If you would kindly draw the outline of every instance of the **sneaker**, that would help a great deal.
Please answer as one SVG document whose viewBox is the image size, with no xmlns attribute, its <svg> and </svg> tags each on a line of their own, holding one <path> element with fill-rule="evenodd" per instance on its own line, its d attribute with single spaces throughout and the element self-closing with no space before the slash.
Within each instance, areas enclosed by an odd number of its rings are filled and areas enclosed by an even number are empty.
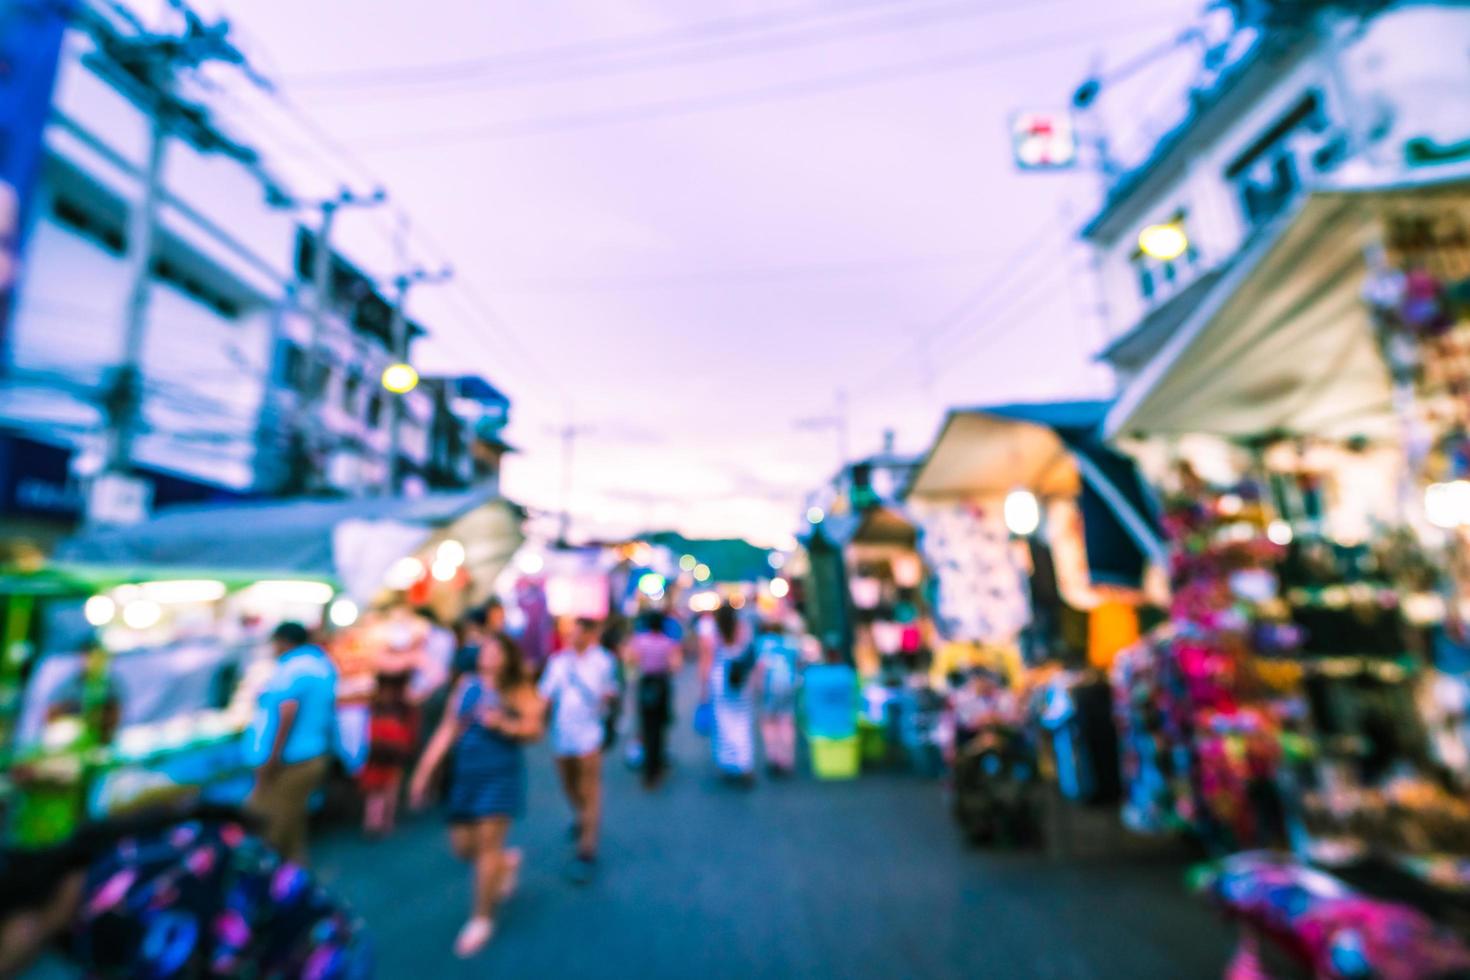
<svg viewBox="0 0 1470 980">
<path fill-rule="evenodd" d="M 588 856 L 577 856 L 569 865 L 567 871 L 567 877 L 574 885 L 585 886 L 591 883 L 595 877 L 596 871 L 596 859 Z"/>
<path fill-rule="evenodd" d="M 487 917 L 475 917 L 468 920 L 459 932 L 454 945 L 454 954 L 461 959 L 472 958 L 483 950 L 493 936 L 494 928 L 492 920 Z"/>
</svg>

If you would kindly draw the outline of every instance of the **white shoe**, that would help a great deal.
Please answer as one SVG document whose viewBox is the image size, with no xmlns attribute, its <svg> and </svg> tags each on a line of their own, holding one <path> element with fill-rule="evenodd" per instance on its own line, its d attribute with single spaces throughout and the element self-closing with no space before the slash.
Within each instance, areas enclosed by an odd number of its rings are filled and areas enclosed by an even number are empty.
<svg viewBox="0 0 1470 980">
<path fill-rule="evenodd" d="M 462 959 L 472 958 L 483 950 L 493 936 L 494 928 L 492 920 L 487 917 L 475 917 L 468 920 L 459 932 L 454 945 L 455 955 Z"/>
</svg>

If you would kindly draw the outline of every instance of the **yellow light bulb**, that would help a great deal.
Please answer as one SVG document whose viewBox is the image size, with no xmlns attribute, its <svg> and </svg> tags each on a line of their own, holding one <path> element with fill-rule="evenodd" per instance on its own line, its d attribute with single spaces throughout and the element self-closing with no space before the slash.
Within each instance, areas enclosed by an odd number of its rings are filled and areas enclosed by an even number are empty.
<svg viewBox="0 0 1470 980">
<path fill-rule="evenodd" d="M 1182 226 L 1177 221 L 1147 226 L 1139 234 L 1138 242 L 1140 250 L 1147 256 L 1162 261 L 1170 261 L 1184 254 L 1189 246 L 1189 240 Z"/>
<path fill-rule="evenodd" d="M 397 394 L 404 394 L 413 390 L 419 384 L 419 376 L 417 371 L 410 365 L 406 363 L 395 363 L 384 369 L 381 378 L 382 386 L 390 392 Z"/>
</svg>

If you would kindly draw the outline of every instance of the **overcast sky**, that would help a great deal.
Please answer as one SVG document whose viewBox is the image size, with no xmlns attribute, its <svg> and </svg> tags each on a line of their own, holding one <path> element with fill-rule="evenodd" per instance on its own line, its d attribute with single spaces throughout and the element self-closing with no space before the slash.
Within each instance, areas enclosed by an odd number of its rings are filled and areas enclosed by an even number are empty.
<svg viewBox="0 0 1470 980">
<path fill-rule="evenodd" d="M 482 0 L 216 0 L 253 60 L 355 163 L 246 96 L 243 124 L 262 127 L 273 163 L 315 179 L 381 180 L 411 220 L 407 246 L 419 261 L 452 261 L 457 284 L 423 289 L 412 310 L 435 334 L 416 354 L 427 368 L 481 371 L 515 397 L 513 440 L 525 451 L 507 465 L 506 492 L 537 507 L 559 507 L 562 465 L 557 426 L 579 426 L 572 502 L 582 530 L 601 533 L 656 525 L 777 542 L 796 527 L 804 493 L 830 475 L 839 461 L 836 431 L 797 427 L 798 420 L 832 416 L 845 389 L 853 452 L 875 451 L 891 427 L 902 450 L 922 452 L 949 406 L 1104 394 L 1108 378 L 1089 359 L 1105 338 L 1085 257 L 1071 234 L 1098 198 L 1095 176 L 1017 173 L 1011 161 L 1007 121 L 1016 110 L 1060 106 L 1093 64 L 1118 64 L 1174 35 L 1197 14 L 1198 0 L 846 0 L 638 0 L 552 4 Z M 1104 105 L 1116 137 L 1136 145 L 1176 118 L 1189 55 L 1176 55 L 1111 94 Z M 389 262 L 391 216 L 354 217 L 344 238 L 366 262 Z"/>
</svg>

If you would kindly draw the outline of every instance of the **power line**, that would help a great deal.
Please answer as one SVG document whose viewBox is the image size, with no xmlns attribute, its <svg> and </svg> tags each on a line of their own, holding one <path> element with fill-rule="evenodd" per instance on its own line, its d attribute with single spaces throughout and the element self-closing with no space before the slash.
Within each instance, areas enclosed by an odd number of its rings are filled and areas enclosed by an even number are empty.
<svg viewBox="0 0 1470 980">
<path fill-rule="evenodd" d="M 1011 254 L 1009 260 L 932 324 L 919 331 L 912 346 L 895 357 L 888 359 L 871 374 L 865 377 L 855 386 L 857 390 L 864 390 L 883 377 L 903 359 L 927 348 L 932 352 L 933 346 L 970 322 L 973 315 L 985 304 L 993 299 L 997 291 L 1013 283 L 1038 256 L 1048 257 L 1040 247 L 1066 231 L 1055 224 L 1044 224 L 1039 234 L 1026 241 Z"/>
<path fill-rule="evenodd" d="M 377 83 L 386 86 L 410 83 L 416 78 L 447 79 L 467 77 L 498 68 L 539 66 L 560 61 L 601 57 L 649 48 L 695 42 L 732 34 L 737 34 L 867 10 L 907 5 L 908 0 L 840 0 L 811 4 L 779 13 L 722 17 L 681 26 L 599 40 L 575 42 L 495 56 L 483 56 L 451 62 L 383 69 L 359 69 L 288 76 L 288 80 L 301 88 L 327 89 Z"/>
<path fill-rule="evenodd" d="M 786 33 L 766 38 L 737 38 L 719 42 L 706 42 L 705 47 L 683 51 L 677 50 L 649 58 L 556 66 L 526 75 L 478 74 L 466 80 L 427 80 L 392 83 L 392 91 L 382 92 L 384 83 L 378 79 L 329 100 L 334 103 L 391 100 L 474 93 L 496 89 L 541 84 L 554 84 L 580 78 L 644 72 L 657 69 L 707 65 L 722 60 L 767 55 L 854 38 L 888 35 L 958 21 L 982 18 L 1017 10 L 1066 2 L 1070 0 L 994 0 L 988 5 L 979 5 L 973 0 L 966 0 L 888 17 Z"/>
<path fill-rule="evenodd" d="M 1111 22 L 1109 31 L 1096 26 L 1087 29 L 1066 31 L 936 59 L 905 62 L 728 92 L 696 99 L 674 98 L 657 100 L 594 112 L 574 113 L 479 125 L 364 138 L 353 143 L 360 149 L 391 150 L 408 148 L 425 149 L 467 142 L 505 140 L 692 115 L 815 96 L 937 74 L 985 67 L 1066 44 L 1083 43 L 1130 32 L 1158 20 L 1157 14 Z"/>
</svg>

